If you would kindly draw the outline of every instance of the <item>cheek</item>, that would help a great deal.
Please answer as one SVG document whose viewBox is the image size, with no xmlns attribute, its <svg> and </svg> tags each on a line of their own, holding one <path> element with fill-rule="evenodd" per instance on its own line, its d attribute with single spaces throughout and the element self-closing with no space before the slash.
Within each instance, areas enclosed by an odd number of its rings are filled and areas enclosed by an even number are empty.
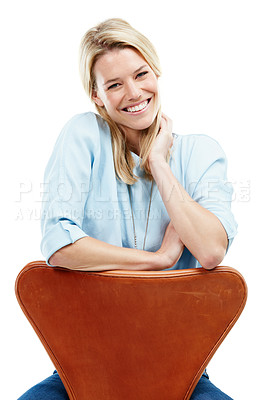
<svg viewBox="0 0 266 400">
<path fill-rule="evenodd" d="M 157 94 L 159 92 L 158 83 L 157 79 L 155 78 L 149 82 L 149 90 L 154 93 Z"/>
<path fill-rule="evenodd" d="M 156 97 L 156 104 L 159 100 L 159 89 L 158 82 L 156 78 L 155 78 L 149 82 L 149 86 L 147 86 L 147 90 L 151 93 L 153 93 Z"/>
<path fill-rule="evenodd" d="M 119 104 L 119 100 L 117 96 L 113 94 L 106 97 L 106 99 L 105 104 L 107 109 L 111 110 L 117 108 Z"/>
<path fill-rule="evenodd" d="M 156 92 L 157 94 L 159 91 L 159 89 L 158 80 L 159 79 L 155 78 L 154 83 L 154 89 Z"/>
</svg>

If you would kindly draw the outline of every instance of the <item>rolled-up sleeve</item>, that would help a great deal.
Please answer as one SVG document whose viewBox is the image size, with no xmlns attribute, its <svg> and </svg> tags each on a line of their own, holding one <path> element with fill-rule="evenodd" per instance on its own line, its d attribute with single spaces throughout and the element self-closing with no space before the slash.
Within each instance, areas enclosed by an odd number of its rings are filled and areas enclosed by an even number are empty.
<svg viewBox="0 0 266 400">
<path fill-rule="evenodd" d="M 64 127 L 57 141 L 45 171 L 44 180 L 44 192 L 42 202 L 42 216 L 41 223 L 42 233 L 41 250 L 45 258 L 47 263 L 52 254 L 61 248 L 69 244 L 73 243 L 79 239 L 89 235 L 83 230 L 84 209 L 90 188 L 90 179 L 94 158 L 98 127 L 94 113 L 86 113 L 74 117 Z"/>
<path fill-rule="evenodd" d="M 233 190 L 232 184 L 228 181 L 227 174 L 227 160 L 224 152 L 216 140 L 204 135 L 193 135 L 187 140 L 190 141 L 190 155 L 187 159 L 186 174 L 186 189 L 192 198 L 202 206 L 217 216 L 224 228 L 227 234 L 229 247 L 237 232 L 237 224 L 231 210 L 231 205 Z"/>
</svg>

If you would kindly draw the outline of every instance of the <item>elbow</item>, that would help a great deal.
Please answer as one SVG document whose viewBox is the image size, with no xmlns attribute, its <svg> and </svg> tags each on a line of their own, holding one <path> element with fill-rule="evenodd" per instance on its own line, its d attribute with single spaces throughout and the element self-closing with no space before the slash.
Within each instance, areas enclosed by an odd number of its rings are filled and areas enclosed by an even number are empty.
<svg viewBox="0 0 266 400">
<path fill-rule="evenodd" d="M 81 266 L 78 260 L 77 254 L 77 250 L 75 246 L 75 243 L 73 243 L 65 246 L 56 251 L 48 260 L 49 264 L 53 266 L 54 267 L 61 267 L 73 270 L 78 270 Z"/>
<path fill-rule="evenodd" d="M 49 258 L 48 263 L 53 266 L 63 266 L 61 265 L 60 254 L 60 250 L 57 251 Z"/>
<path fill-rule="evenodd" d="M 222 246 L 222 248 L 218 248 L 209 252 L 210 253 L 205 254 L 198 260 L 201 265 L 204 269 L 209 270 L 213 269 L 221 263 L 224 258 L 226 251 Z"/>
<path fill-rule="evenodd" d="M 70 247 L 73 245 L 68 245 L 66 246 L 61 248 L 54 253 L 49 259 L 49 264 L 56 267 L 64 267 L 68 268 L 69 266 L 69 261 L 72 260 L 71 253 L 72 248 Z"/>
</svg>

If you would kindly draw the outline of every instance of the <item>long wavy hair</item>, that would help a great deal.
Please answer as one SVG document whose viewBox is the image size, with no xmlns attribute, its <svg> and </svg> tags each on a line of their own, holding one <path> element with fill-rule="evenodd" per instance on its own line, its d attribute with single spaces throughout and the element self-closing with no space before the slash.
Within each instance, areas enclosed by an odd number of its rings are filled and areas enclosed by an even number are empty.
<svg viewBox="0 0 266 400">
<path fill-rule="evenodd" d="M 160 62 L 154 47 L 150 41 L 142 34 L 133 28 L 130 24 L 123 20 L 118 18 L 113 18 L 105 21 L 92 28 L 86 32 L 82 39 L 80 47 L 80 73 L 83 85 L 86 92 L 93 102 L 93 93 L 97 88 L 94 72 L 94 66 L 97 60 L 104 54 L 109 51 L 117 48 L 121 49 L 129 47 L 138 51 L 149 65 L 157 77 L 161 76 Z M 130 151 L 126 145 L 125 135 L 119 127 L 109 116 L 105 108 L 95 104 L 97 111 L 108 124 L 110 128 L 115 169 L 117 177 L 128 184 L 134 184 L 138 178 L 133 172 L 135 164 Z M 146 178 L 152 180 L 148 162 L 148 157 L 153 143 L 159 130 L 161 117 L 161 106 L 159 106 L 158 112 L 151 126 L 144 130 L 140 142 L 140 154 L 141 162 L 140 166 L 144 169 Z"/>
</svg>

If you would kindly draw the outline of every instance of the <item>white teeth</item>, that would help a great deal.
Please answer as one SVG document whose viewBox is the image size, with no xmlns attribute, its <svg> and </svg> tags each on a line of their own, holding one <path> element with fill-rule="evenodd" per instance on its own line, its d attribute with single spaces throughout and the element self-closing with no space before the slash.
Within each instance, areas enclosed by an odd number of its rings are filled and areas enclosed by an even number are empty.
<svg viewBox="0 0 266 400">
<path fill-rule="evenodd" d="M 131 107 L 126 108 L 127 111 L 130 112 L 134 112 L 139 111 L 143 109 L 147 106 L 148 102 L 147 100 L 137 106 Z"/>
</svg>

